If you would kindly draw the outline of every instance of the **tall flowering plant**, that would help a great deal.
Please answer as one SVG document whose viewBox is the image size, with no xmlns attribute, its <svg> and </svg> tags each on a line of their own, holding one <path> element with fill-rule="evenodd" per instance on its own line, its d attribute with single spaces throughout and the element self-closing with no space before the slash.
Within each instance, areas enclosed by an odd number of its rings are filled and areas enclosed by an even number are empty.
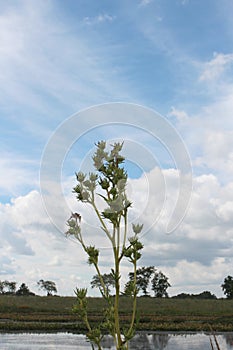
<svg viewBox="0 0 233 350">
<path fill-rule="evenodd" d="M 99 265 L 100 250 L 94 245 L 86 245 L 85 241 L 82 234 L 81 223 L 81 216 L 77 213 L 73 213 L 67 222 L 68 228 L 67 235 L 72 235 L 78 240 L 88 257 L 88 263 L 94 266 L 100 282 L 100 291 L 106 302 L 106 306 L 103 319 L 99 324 L 91 325 L 88 318 L 87 305 L 87 288 L 77 288 L 75 292 L 77 299 L 73 310 L 79 314 L 87 327 L 87 337 L 91 343 L 94 350 L 94 345 L 100 350 L 102 349 L 101 344 L 102 339 L 106 332 L 112 336 L 115 342 L 116 350 L 127 350 L 129 345 L 129 341 L 134 335 L 136 326 L 137 294 L 138 293 L 136 281 L 137 262 L 141 257 L 141 251 L 143 246 L 139 239 L 139 235 L 143 227 L 141 224 L 132 224 L 132 234 L 129 236 L 128 221 L 128 212 L 132 204 L 128 199 L 126 194 L 127 178 L 128 177 L 123 165 L 125 159 L 121 154 L 123 143 L 115 143 L 108 152 L 105 141 L 99 141 L 96 146 L 96 151 L 93 156 L 93 162 L 96 172 L 87 175 L 81 172 L 76 173 L 77 184 L 73 189 L 76 195 L 77 200 L 92 207 L 98 219 L 103 233 L 107 238 L 110 244 L 112 251 L 114 263 L 111 270 L 111 274 L 114 280 L 115 294 L 111 296 L 102 276 Z M 132 312 L 131 319 L 127 326 L 122 326 L 120 320 L 119 307 L 121 272 L 121 266 L 123 259 L 127 259 L 132 265 L 133 269 L 133 278 L 130 283 L 128 296 L 132 299 Z M 96 203 L 97 196 L 101 197 L 106 206 L 104 210 L 99 210 Z M 101 193 L 96 192 L 101 188 Z"/>
</svg>

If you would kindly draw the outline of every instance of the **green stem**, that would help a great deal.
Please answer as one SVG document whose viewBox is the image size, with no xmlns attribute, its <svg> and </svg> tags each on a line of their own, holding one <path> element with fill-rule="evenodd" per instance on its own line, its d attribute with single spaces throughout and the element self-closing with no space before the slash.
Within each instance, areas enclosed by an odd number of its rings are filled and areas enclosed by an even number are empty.
<svg viewBox="0 0 233 350">
<path fill-rule="evenodd" d="M 104 231 L 111 242 L 113 242 L 113 239 L 107 227 L 100 214 L 97 207 L 96 206 L 94 201 L 93 199 L 91 203 L 93 207 L 100 222 Z"/>
<path fill-rule="evenodd" d="M 117 250 L 116 253 L 117 251 L 117 261 L 119 256 L 120 242 L 120 228 L 118 224 L 117 231 L 117 242 L 116 246 Z M 119 262 L 118 263 L 119 265 Z"/>
<path fill-rule="evenodd" d="M 114 224 L 113 229 L 112 243 L 115 248 L 116 244 L 116 227 Z"/>
<path fill-rule="evenodd" d="M 98 266 L 97 264 L 94 265 L 95 267 L 100 280 L 100 282 L 104 292 L 105 299 L 109 301 L 109 294 L 103 279 Z"/>
<path fill-rule="evenodd" d="M 121 248 L 124 248 L 126 243 L 127 233 L 128 228 L 127 219 L 127 209 L 124 216 L 124 232 L 123 247 Z"/>
<path fill-rule="evenodd" d="M 87 314 L 85 311 L 85 314 L 83 318 L 84 322 L 85 323 L 87 328 L 90 334 L 92 331 L 92 329 L 88 320 Z M 99 341 L 96 340 L 95 342 L 96 346 L 97 344 L 98 350 L 102 350 L 102 348 Z M 93 346 L 92 347 L 93 349 Z"/>
<path fill-rule="evenodd" d="M 120 254 L 119 260 L 121 260 L 122 259 L 124 255 L 124 251 L 126 243 L 127 233 L 128 228 L 127 221 L 127 211 L 126 209 L 124 216 L 124 234 L 122 247 L 121 252 L 121 256 Z"/>
<path fill-rule="evenodd" d="M 137 268 L 136 263 L 136 258 L 134 261 L 134 288 L 133 303 L 133 307 L 131 323 L 128 331 L 128 335 L 130 335 L 133 330 L 134 325 L 135 321 L 136 314 L 137 302 L 137 288 L 136 284 L 137 280 L 136 272 Z"/>
<path fill-rule="evenodd" d="M 121 348 L 122 342 L 120 329 L 119 312 L 119 296 L 120 292 L 119 275 L 119 259 L 118 254 L 119 250 L 119 246 L 117 247 L 113 247 L 114 252 L 115 264 L 115 273 L 116 277 L 115 292 L 115 299 L 114 312 L 115 324 L 115 328 L 117 339 L 117 350 L 118 350 Z"/>
<path fill-rule="evenodd" d="M 89 332 L 93 331 L 92 330 L 87 317 L 87 316 L 86 312 L 84 318 L 84 323 L 86 324 L 86 328 L 87 327 Z"/>
</svg>

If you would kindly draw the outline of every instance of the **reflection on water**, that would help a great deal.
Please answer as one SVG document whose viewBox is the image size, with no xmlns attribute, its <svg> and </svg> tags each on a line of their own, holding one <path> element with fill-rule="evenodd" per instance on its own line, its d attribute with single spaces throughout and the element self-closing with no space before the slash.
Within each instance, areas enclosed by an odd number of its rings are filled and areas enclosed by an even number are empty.
<svg viewBox="0 0 233 350">
<path fill-rule="evenodd" d="M 72 333 L 42 334 L 19 333 L 17 334 L 0 334 L 0 350 L 45 350 L 49 349 L 64 350 L 91 350 L 91 346 L 86 340 L 85 335 L 71 334 Z M 131 342 L 130 345 L 130 350 L 164 350 L 162 349 L 171 350 L 202 350 L 211 349 L 209 338 L 209 336 L 203 333 L 189 334 L 182 334 L 156 333 L 158 332 L 149 334 L 143 333 L 137 334 Z M 233 350 L 233 333 L 217 334 L 217 339 L 220 345 L 221 350 Z M 103 349 L 114 350 L 114 345 L 111 337 L 107 336 L 103 342 Z"/>
<path fill-rule="evenodd" d="M 227 344 L 230 346 L 229 349 L 233 348 L 233 333 L 225 333 L 224 336 L 225 339 Z"/>
<path fill-rule="evenodd" d="M 168 334 L 154 334 L 150 335 L 144 334 L 137 334 L 133 340 L 132 338 L 130 349 L 145 350 L 149 350 L 156 349 L 160 350 L 165 349 L 171 336 Z"/>
</svg>

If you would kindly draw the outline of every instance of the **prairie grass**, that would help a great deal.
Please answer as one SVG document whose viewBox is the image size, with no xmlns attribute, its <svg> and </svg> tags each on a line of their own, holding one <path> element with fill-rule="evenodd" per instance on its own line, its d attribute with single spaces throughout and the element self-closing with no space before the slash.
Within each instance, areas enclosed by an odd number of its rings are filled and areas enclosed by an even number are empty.
<svg viewBox="0 0 233 350">
<path fill-rule="evenodd" d="M 161 298 L 156 298 L 142 297 L 138 299 L 138 308 L 140 320 L 138 327 L 139 330 L 183 331 L 209 331 L 210 326 L 216 331 L 233 331 L 233 300 L 220 299 L 216 300 L 204 300 Z M 75 302 L 75 297 L 62 297 L 52 296 L 48 297 L 34 296 L 18 296 L 0 295 L 0 331 L 15 330 L 69 331 L 84 332 L 85 328 L 82 323 L 72 312 L 72 307 Z M 104 300 L 100 298 L 88 298 L 88 304 L 89 314 L 91 315 L 90 320 L 93 323 L 101 319 L 102 312 L 104 305 Z M 127 324 L 129 322 L 130 308 L 129 298 L 124 297 L 120 297 L 120 315 L 122 322 Z"/>
</svg>

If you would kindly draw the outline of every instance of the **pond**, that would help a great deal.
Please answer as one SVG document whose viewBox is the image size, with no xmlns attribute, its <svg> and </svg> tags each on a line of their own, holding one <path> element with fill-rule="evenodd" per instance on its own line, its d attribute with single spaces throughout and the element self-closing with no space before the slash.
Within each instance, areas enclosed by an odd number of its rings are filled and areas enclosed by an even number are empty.
<svg viewBox="0 0 233 350">
<path fill-rule="evenodd" d="M 17 334 L 9 333 L 0 333 L 0 350 L 45 350 L 49 349 L 64 350 L 87 350 L 91 348 L 84 335 L 65 333 L 58 333 L 54 334 L 50 333 L 15 333 Z M 161 350 L 165 349 L 168 350 L 202 350 L 211 349 L 210 340 L 209 335 L 204 333 L 187 333 L 183 334 L 179 333 L 165 333 L 167 332 L 159 333 L 155 332 L 150 334 L 142 333 L 137 334 L 131 342 L 130 347 L 131 350 L 150 350 L 154 349 Z M 233 332 L 231 333 L 226 333 L 218 334 L 217 337 L 221 350 L 233 350 Z M 103 349 L 114 350 L 112 339 L 109 337 L 105 337 L 103 344 Z"/>
</svg>

